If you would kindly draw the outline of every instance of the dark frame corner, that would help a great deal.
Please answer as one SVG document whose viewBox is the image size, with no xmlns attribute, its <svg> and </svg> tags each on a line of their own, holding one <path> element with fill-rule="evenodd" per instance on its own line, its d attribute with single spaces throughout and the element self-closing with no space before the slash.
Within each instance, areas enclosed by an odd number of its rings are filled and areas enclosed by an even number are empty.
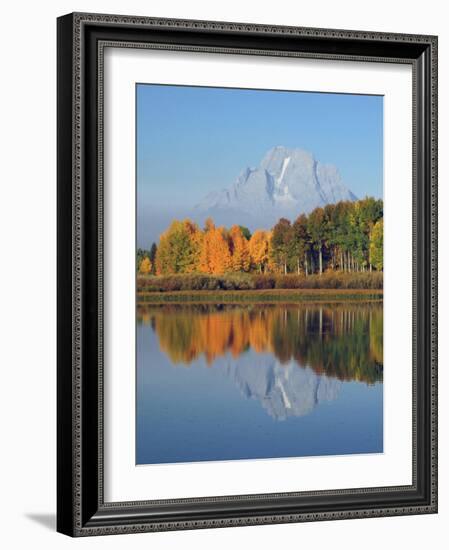
<svg viewBox="0 0 449 550">
<path fill-rule="evenodd" d="M 83 536 L 165 530 L 203 528 L 426 513 L 437 513 L 437 37 L 432 36 L 289 27 L 75 13 L 60 17 L 57 22 L 58 200 L 57 204 L 58 266 L 57 299 L 58 303 L 57 402 L 58 465 L 57 530 L 70 536 Z M 254 55 L 290 55 L 353 60 L 407 63 L 413 65 L 414 167 L 414 360 L 416 371 L 414 394 L 414 439 L 415 447 L 414 482 L 412 486 L 322 492 L 240 496 L 224 498 L 184 499 L 169 502 L 107 503 L 103 502 L 101 429 L 102 399 L 101 319 L 102 311 L 102 238 L 101 135 L 99 91 L 102 84 L 101 45 L 112 42 L 124 44 L 161 45 L 169 49 L 197 49 L 226 48 L 226 53 L 250 53 Z"/>
</svg>

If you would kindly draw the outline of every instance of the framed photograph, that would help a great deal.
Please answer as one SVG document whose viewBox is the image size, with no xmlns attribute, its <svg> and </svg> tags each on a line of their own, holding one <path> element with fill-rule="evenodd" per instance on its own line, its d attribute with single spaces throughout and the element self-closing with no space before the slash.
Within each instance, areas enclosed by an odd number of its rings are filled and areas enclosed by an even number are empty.
<svg viewBox="0 0 449 550">
<path fill-rule="evenodd" d="M 76 13 L 58 18 L 58 532 L 80 536 L 428 513 L 437 512 L 437 37 L 428 36 Z"/>
</svg>

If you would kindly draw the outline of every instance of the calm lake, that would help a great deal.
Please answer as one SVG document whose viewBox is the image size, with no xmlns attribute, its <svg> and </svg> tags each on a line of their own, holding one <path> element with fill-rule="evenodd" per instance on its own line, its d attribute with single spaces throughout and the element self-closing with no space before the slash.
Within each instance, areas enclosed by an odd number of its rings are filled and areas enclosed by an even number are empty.
<svg viewBox="0 0 449 550">
<path fill-rule="evenodd" d="M 378 453 L 383 451 L 383 302 L 359 302 L 352 303 L 215 305 L 173 304 L 137 306 L 137 414 L 136 463 L 142 464 L 362 453 Z"/>
</svg>

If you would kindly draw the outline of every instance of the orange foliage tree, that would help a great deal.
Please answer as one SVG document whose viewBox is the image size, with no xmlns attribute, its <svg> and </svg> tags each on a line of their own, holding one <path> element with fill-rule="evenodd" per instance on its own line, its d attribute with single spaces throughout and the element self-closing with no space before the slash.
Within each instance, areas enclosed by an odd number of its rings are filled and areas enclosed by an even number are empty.
<svg viewBox="0 0 449 550">
<path fill-rule="evenodd" d="M 199 257 L 199 270 L 204 273 L 219 275 L 229 271 L 231 267 L 231 256 L 227 239 L 224 232 L 224 228 L 216 228 L 210 217 L 206 222 L 205 231 L 202 238 L 201 249 Z"/>
<path fill-rule="evenodd" d="M 199 271 L 200 258 L 201 250 L 202 246 L 203 234 L 197 224 L 188 219 L 184 221 L 185 227 L 189 237 L 189 260 L 185 268 L 185 273 L 193 273 Z"/>
<path fill-rule="evenodd" d="M 229 238 L 231 250 L 231 270 L 237 272 L 242 271 L 246 272 L 249 271 L 251 262 L 248 241 L 244 236 L 239 225 L 235 225 L 230 228 Z"/>
<path fill-rule="evenodd" d="M 148 274 L 150 273 L 152 269 L 152 265 L 150 260 L 148 257 L 144 257 L 140 263 L 139 268 L 139 272 L 142 274 Z"/>
<path fill-rule="evenodd" d="M 256 230 L 252 236 L 249 242 L 249 248 L 251 263 L 258 269 L 260 273 L 265 272 L 269 261 L 270 236 L 270 232 L 262 230 Z"/>
</svg>

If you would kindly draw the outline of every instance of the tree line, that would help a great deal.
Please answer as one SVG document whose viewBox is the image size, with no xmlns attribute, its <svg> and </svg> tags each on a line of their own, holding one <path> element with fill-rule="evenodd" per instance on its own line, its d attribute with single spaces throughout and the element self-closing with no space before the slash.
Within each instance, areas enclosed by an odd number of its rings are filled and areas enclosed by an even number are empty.
<svg viewBox="0 0 449 550">
<path fill-rule="evenodd" d="M 234 225 L 230 228 L 217 227 L 211 218 L 207 219 L 203 229 L 189 219 L 173 221 L 168 228 L 160 237 L 159 244 L 153 243 L 150 250 L 137 249 L 137 269 L 142 274 L 168 275 L 200 273 L 216 275 L 233 272 L 279 273 L 320 274 L 327 270 L 350 272 L 383 271 L 383 201 L 368 197 L 357 201 L 343 201 L 316 208 L 309 215 L 301 214 L 294 222 L 282 217 L 271 230 L 258 229 L 253 234 L 244 226 Z"/>
</svg>

